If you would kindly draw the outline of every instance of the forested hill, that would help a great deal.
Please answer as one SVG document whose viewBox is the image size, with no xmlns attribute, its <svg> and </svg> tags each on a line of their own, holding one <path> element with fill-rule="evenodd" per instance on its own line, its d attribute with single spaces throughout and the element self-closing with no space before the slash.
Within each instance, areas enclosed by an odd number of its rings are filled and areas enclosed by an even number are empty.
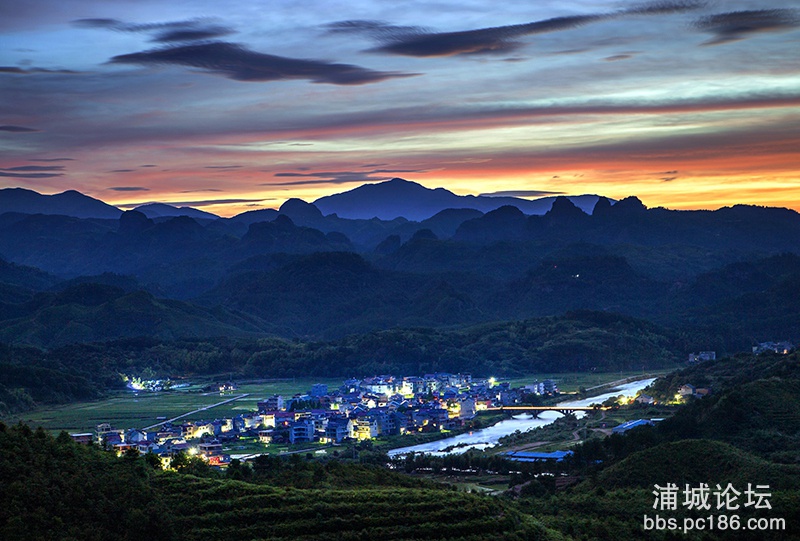
<svg viewBox="0 0 800 541">
<path fill-rule="evenodd" d="M 247 481 L 235 480 L 242 469 L 232 465 L 226 474 L 203 479 L 191 474 L 193 465 L 198 473 L 209 474 L 207 465 L 192 461 L 184 473 L 155 471 L 144 457 L 127 456 L 120 458 L 95 448 L 76 445 L 65 432 L 57 438 L 24 426 L 7 427 L 0 422 L 0 476 L 4 483 L 0 496 L 0 538 L 6 541 L 61 540 L 103 541 L 112 539 L 130 541 L 137 539 L 219 541 L 237 538 L 286 540 L 365 539 L 482 541 L 503 540 L 558 540 L 564 537 L 538 523 L 534 518 L 512 504 L 499 499 L 456 492 L 443 485 L 412 480 L 377 467 L 336 461 L 308 464 L 303 459 L 258 461 Z"/>
<path fill-rule="evenodd" d="M 109 389 L 122 386 L 120 374 L 137 375 L 147 371 L 162 377 L 231 373 L 241 377 L 348 377 L 367 374 L 392 373 L 409 375 L 443 371 L 488 375 L 511 376 L 543 372 L 644 370 L 672 366 L 682 358 L 683 338 L 651 323 L 621 316 L 596 312 L 575 312 L 563 316 L 483 325 L 455 330 L 438 330 L 419 328 L 385 330 L 324 342 L 305 342 L 280 339 L 224 338 L 186 340 L 128 339 L 102 343 L 76 344 L 48 350 L 20 347 L 0 346 L 0 414 L 26 410 L 36 406 L 97 397 Z"/>
</svg>

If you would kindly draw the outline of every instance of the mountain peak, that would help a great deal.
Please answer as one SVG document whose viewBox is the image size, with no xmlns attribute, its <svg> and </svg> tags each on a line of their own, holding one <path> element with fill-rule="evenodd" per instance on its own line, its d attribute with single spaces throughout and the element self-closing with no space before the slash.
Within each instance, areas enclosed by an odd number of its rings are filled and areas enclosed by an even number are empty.
<svg viewBox="0 0 800 541">
<path fill-rule="evenodd" d="M 61 215 L 82 218 L 118 219 L 123 211 L 99 200 L 73 190 L 69 190 L 62 193 L 51 195 L 44 195 L 32 190 L 21 188 L 0 189 L 0 214 L 7 212 L 15 212 L 25 214 Z"/>
<path fill-rule="evenodd" d="M 335 214 L 341 218 L 360 219 L 369 219 L 375 217 L 385 220 L 390 220 L 400 217 L 419 222 L 429 218 L 446 209 L 471 209 L 486 213 L 504 206 L 514 206 L 526 215 L 542 215 L 550 210 L 554 197 L 531 200 L 516 197 L 502 196 L 475 195 L 460 196 L 444 188 L 430 189 L 418 183 L 401 178 L 396 177 L 383 182 L 363 185 L 345 192 L 317 199 L 314 204 L 325 216 Z M 572 203 L 589 213 L 597 200 L 597 196 L 577 196 L 571 198 Z"/>
</svg>

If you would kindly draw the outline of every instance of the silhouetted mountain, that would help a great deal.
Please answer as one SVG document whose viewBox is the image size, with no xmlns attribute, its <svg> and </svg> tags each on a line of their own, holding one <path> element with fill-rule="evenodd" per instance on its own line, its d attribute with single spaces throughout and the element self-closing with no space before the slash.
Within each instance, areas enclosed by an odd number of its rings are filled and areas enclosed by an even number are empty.
<svg viewBox="0 0 800 541">
<path fill-rule="evenodd" d="M 485 213 L 503 206 L 515 206 L 527 215 L 544 214 L 550 209 L 555 198 L 549 197 L 533 200 L 511 197 L 479 196 L 459 196 L 443 188 L 429 189 L 419 184 L 398 178 L 389 181 L 373 184 L 366 184 L 349 191 L 317 199 L 314 204 L 324 215 L 335 214 L 341 218 L 366 219 L 376 217 L 380 219 L 389 220 L 400 217 L 415 221 L 422 221 L 446 209 L 474 209 Z M 570 197 L 570 199 L 585 207 L 589 213 L 598 200 L 598 196 L 587 195 Z"/>
<path fill-rule="evenodd" d="M 96 218 L 117 219 L 122 214 L 122 210 L 73 190 L 66 191 L 62 193 L 51 195 L 44 195 L 34 191 L 21 188 L 5 188 L 0 190 L 0 213 L 13 212 L 27 214 L 42 214 L 72 216 L 79 218 Z"/>
<path fill-rule="evenodd" d="M 186 206 L 180 207 L 162 203 L 150 203 L 138 206 L 132 209 L 139 212 L 152 219 L 157 218 L 169 217 L 186 216 L 197 219 L 217 220 L 220 217 L 211 213 Z"/>
<path fill-rule="evenodd" d="M 229 277 L 221 285 L 198 300 L 207 305 L 220 304 L 230 310 L 252 314 L 264 321 L 266 330 L 285 336 L 335 336 L 402 325 L 439 325 L 481 320 L 480 314 L 464 309 L 472 304 L 464 293 L 444 284 L 442 279 L 376 269 L 357 254 L 340 252 L 314 254 L 294 260 L 275 270 L 246 272 Z M 440 306 L 434 313 L 427 312 L 419 303 L 423 298 Z M 437 299 L 433 300 L 433 290 Z"/>
</svg>

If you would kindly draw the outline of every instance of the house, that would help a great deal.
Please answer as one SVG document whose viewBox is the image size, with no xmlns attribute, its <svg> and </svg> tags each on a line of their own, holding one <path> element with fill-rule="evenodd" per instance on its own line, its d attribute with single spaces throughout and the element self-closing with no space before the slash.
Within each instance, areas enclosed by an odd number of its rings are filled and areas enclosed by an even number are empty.
<svg viewBox="0 0 800 541">
<path fill-rule="evenodd" d="M 260 430 L 258 433 L 258 438 L 261 443 L 268 444 L 272 443 L 274 430 L 272 429 L 267 429 L 265 430 Z"/>
<path fill-rule="evenodd" d="M 304 442 L 313 442 L 315 433 L 315 424 L 313 419 L 309 418 L 304 418 L 291 422 L 289 425 L 289 442 L 292 444 Z"/>
<path fill-rule="evenodd" d="M 377 422 L 373 419 L 362 418 L 360 419 L 351 419 L 352 426 L 351 430 L 350 437 L 357 440 L 365 440 L 374 438 L 378 436 L 378 427 Z"/>
<path fill-rule="evenodd" d="M 775 342 L 762 342 L 752 348 L 752 352 L 755 354 L 760 354 L 769 351 L 785 355 L 791 352 L 796 347 L 792 343 L 787 341 Z"/>
<path fill-rule="evenodd" d="M 693 385 L 689 384 L 684 384 L 678 389 L 678 393 L 681 397 L 692 396 L 695 394 L 696 389 Z"/>
<path fill-rule="evenodd" d="M 283 397 L 279 395 L 275 395 L 257 403 L 257 407 L 259 412 L 281 411 L 285 409 L 285 401 Z"/>
<path fill-rule="evenodd" d="M 199 444 L 199 452 L 202 456 L 209 457 L 222 454 L 223 447 L 221 443 L 217 440 L 212 441 Z"/>
<path fill-rule="evenodd" d="M 328 420 L 325 432 L 325 437 L 327 441 L 338 443 L 351 436 L 353 429 L 352 421 L 350 419 L 342 417 L 333 417 Z"/>
<path fill-rule="evenodd" d="M 655 399 L 651 396 L 643 394 L 642 394 L 637 397 L 636 396 L 635 402 L 639 404 L 651 405 L 655 404 Z"/>
<path fill-rule="evenodd" d="M 699 353 L 693 353 L 689 354 L 688 362 L 691 364 L 699 362 L 708 361 L 712 361 L 716 359 L 716 355 L 715 351 L 702 351 Z"/>
</svg>

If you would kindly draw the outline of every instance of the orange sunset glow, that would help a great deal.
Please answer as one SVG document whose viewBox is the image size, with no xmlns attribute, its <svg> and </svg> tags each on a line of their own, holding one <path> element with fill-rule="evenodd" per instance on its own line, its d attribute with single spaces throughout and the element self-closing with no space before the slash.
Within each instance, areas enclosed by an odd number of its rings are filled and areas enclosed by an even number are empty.
<svg viewBox="0 0 800 541">
<path fill-rule="evenodd" d="M 83 0 L 65 5 L 39 0 L 0 22 L 1 185 L 51 194 L 73 189 L 126 209 L 151 201 L 192 206 L 226 217 L 259 208 L 277 208 L 290 197 L 309 200 L 397 177 L 462 194 L 505 194 L 532 198 L 540 194 L 598 194 L 617 199 L 636 194 L 649 208 L 712 209 L 742 203 L 800 209 L 800 69 L 797 64 L 798 2 L 769 6 L 750 0 L 725 3 L 675 1 L 630 3 L 594 0 L 579 3 L 551 1 L 519 6 L 416 2 L 405 7 L 364 0 L 333 10 L 279 2 L 266 14 L 246 3 L 224 8 L 213 3 L 144 1 L 134 10 L 115 3 Z"/>
</svg>

